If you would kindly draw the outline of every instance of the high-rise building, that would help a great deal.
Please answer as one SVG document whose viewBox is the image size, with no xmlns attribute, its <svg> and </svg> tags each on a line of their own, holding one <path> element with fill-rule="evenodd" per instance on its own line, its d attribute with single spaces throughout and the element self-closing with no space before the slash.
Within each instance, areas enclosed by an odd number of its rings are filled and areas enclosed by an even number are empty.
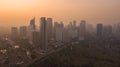
<svg viewBox="0 0 120 67">
<path fill-rule="evenodd" d="M 32 36 L 33 40 L 32 38 L 32 43 L 33 43 L 35 47 L 40 47 L 40 32 L 36 31 L 34 31 L 32 32 Z"/>
<path fill-rule="evenodd" d="M 81 20 L 80 26 L 79 29 L 79 40 L 84 40 L 86 35 L 86 21 L 85 20 Z"/>
<path fill-rule="evenodd" d="M 35 18 L 34 16 L 34 18 L 30 20 L 30 25 L 28 27 L 28 31 L 27 38 L 29 39 L 29 43 L 33 44 L 32 43 L 32 32 L 35 31 L 36 31 Z"/>
<path fill-rule="evenodd" d="M 103 35 L 103 24 L 99 23 L 98 25 L 97 23 L 97 36 L 99 37 Z"/>
<path fill-rule="evenodd" d="M 47 30 L 48 36 L 48 40 L 51 40 L 53 36 L 53 29 L 52 18 L 47 18 Z"/>
<path fill-rule="evenodd" d="M 114 25 L 113 23 L 113 34 L 116 35 L 117 31 L 117 25 L 119 25 L 115 23 Z"/>
<path fill-rule="evenodd" d="M 41 27 L 40 29 L 41 33 L 40 31 L 41 37 L 41 48 L 42 50 L 46 50 L 47 49 L 48 39 L 47 34 L 48 36 L 47 31 L 47 22 L 45 17 L 41 17 L 40 20 L 40 26 L 41 24 L 40 28 Z"/>
<path fill-rule="evenodd" d="M 120 23 L 117 23 L 116 28 L 116 33 L 119 34 L 120 34 Z"/>
<path fill-rule="evenodd" d="M 64 25 L 61 21 L 61 23 L 56 23 L 56 24 L 55 28 L 56 26 L 55 33 L 55 40 L 58 42 L 63 42 L 63 33 L 64 29 Z"/>
<path fill-rule="evenodd" d="M 74 19 L 73 24 L 73 28 L 76 29 L 77 25 L 77 23 Z"/>
<path fill-rule="evenodd" d="M 17 37 L 18 39 L 18 28 L 16 27 L 12 27 L 11 30 L 11 37 L 14 41 Z"/>
<path fill-rule="evenodd" d="M 110 25 L 106 25 L 108 26 L 104 26 L 103 35 L 106 37 L 110 37 L 112 34 L 112 26 Z"/>
<path fill-rule="evenodd" d="M 64 26 L 63 33 L 63 41 L 65 42 L 69 42 L 70 41 L 70 37 L 68 28 L 65 28 Z"/>
<path fill-rule="evenodd" d="M 115 23 L 113 26 L 113 30 L 112 31 L 114 36 L 118 38 L 120 38 L 120 21 L 119 23 Z"/>
<path fill-rule="evenodd" d="M 56 35 L 55 37 L 56 33 L 56 27 L 57 29 L 58 22 L 54 22 L 53 34 L 54 41 L 56 37 Z"/>
<path fill-rule="evenodd" d="M 93 25 L 88 23 L 86 26 L 86 35 L 93 35 L 95 31 L 95 29 Z"/>
<path fill-rule="evenodd" d="M 31 29 L 36 30 L 35 20 L 35 16 L 34 18 L 30 20 L 30 25 Z"/>
<path fill-rule="evenodd" d="M 25 26 L 21 26 L 20 29 L 20 37 L 22 38 L 26 38 L 27 36 L 27 27 Z"/>
<path fill-rule="evenodd" d="M 68 33 L 67 35 L 71 41 L 71 39 L 76 39 L 78 36 L 78 30 L 76 25 L 76 21 L 72 21 L 74 22 L 70 22 L 67 27 Z"/>
</svg>

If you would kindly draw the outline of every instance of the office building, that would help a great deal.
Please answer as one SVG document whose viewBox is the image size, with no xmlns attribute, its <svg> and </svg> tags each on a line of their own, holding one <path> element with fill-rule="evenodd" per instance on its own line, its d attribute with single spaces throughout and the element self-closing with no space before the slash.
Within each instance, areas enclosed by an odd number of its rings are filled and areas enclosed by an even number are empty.
<svg viewBox="0 0 120 67">
<path fill-rule="evenodd" d="M 64 25 L 61 21 L 61 23 L 56 23 L 56 24 L 55 28 L 56 26 L 55 33 L 55 38 L 56 42 L 63 42 L 63 33 L 64 29 Z"/>
<path fill-rule="evenodd" d="M 12 27 L 11 30 L 11 38 L 14 40 L 18 38 L 18 28 L 16 27 Z"/>
<path fill-rule="evenodd" d="M 32 43 L 33 43 L 35 47 L 40 47 L 40 32 L 36 31 L 34 31 L 32 32 L 32 36 L 33 40 L 32 38 Z"/>
<path fill-rule="evenodd" d="M 42 50 L 46 50 L 47 49 L 48 39 L 47 34 L 48 36 L 47 31 L 47 22 L 45 17 L 41 17 L 40 19 L 40 23 L 41 27 L 40 25 L 41 29 L 40 27 L 41 40 L 41 48 Z"/>
<path fill-rule="evenodd" d="M 27 36 L 27 27 L 25 26 L 21 26 L 20 29 L 20 37 L 22 38 L 26 38 Z"/>
<path fill-rule="evenodd" d="M 51 40 L 53 37 L 53 29 L 52 18 L 47 18 L 47 30 L 48 36 L 48 40 Z"/>
<path fill-rule="evenodd" d="M 30 20 L 30 23 L 28 27 L 28 31 L 27 38 L 29 39 L 29 43 L 33 44 L 32 43 L 32 32 L 36 31 L 35 18 L 34 18 Z"/>
<path fill-rule="evenodd" d="M 98 25 L 97 23 L 97 36 L 100 37 L 103 35 L 103 24 L 99 23 Z"/>
<path fill-rule="evenodd" d="M 81 20 L 81 22 L 79 28 L 79 33 L 78 31 L 79 35 L 79 40 L 84 40 L 86 35 L 86 21 L 85 20 Z"/>
</svg>

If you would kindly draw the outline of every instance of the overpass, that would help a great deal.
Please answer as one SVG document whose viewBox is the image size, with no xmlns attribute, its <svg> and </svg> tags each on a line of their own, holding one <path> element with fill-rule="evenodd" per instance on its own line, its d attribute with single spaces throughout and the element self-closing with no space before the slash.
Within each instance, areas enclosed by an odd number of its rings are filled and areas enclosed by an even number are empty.
<svg viewBox="0 0 120 67">
<path fill-rule="evenodd" d="M 30 67 L 28 66 L 34 63 L 39 60 L 39 62 L 41 62 L 48 58 L 49 58 L 49 56 L 53 55 L 53 54 L 58 52 L 72 45 L 73 42 L 69 42 L 71 43 L 66 43 L 64 46 L 60 47 L 55 50 L 51 50 L 50 52 L 45 54 L 46 55 L 42 55 L 36 58 L 32 61 L 28 62 L 28 63 L 23 65 L 22 67 Z"/>
</svg>

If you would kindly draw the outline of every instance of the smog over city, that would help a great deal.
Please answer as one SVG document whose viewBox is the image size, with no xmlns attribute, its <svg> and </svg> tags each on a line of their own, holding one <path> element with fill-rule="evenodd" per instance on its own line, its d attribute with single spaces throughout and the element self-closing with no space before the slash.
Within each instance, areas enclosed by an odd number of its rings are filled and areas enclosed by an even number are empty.
<svg viewBox="0 0 120 67">
<path fill-rule="evenodd" d="M 120 13 L 120 0 L 0 0 L 0 67 L 120 67 Z"/>
</svg>

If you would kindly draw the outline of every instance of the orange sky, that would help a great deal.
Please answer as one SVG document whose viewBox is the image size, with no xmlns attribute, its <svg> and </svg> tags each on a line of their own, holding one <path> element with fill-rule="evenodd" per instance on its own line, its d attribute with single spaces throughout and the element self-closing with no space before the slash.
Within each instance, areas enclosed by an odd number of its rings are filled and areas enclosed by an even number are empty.
<svg viewBox="0 0 120 67">
<path fill-rule="evenodd" d="M 75 20 L 80 21 L 81 19 L 85 19 L 89 22 L 87 23 L 95 23 L 100 22 L 105 23 L 120 22 L 120 0 L 0 0 L 0 26 L 13 26 L 28 25 L 31 18 L 35 16 L 36 18 L 37 24 L 39 24 L 39 18 L 43 16 L 47 17 L 51 17 L 54 18 L 54 21 L 64 21 L 66 23 L 75 19 Z"/>
</svg>

